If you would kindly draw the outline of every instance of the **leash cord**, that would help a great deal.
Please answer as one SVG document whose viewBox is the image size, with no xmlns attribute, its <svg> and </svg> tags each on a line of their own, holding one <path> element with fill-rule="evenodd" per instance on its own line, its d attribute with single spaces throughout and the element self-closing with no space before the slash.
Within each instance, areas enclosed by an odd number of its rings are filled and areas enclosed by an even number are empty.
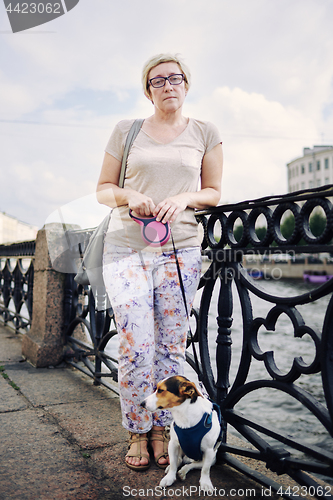
<svg viewBox="0 0 333 500">
<path fill-rule="evenodd" d="M 199 381 L 202 382 L 201 370 L 200 369 L 196 351 L 194 343 L 194 337 L 191 330 L 189 314 L 187 304 L 184 286 L 177 254 L 177 249 L 176 249 L 171 229 L 170 228 L 172 242 L 173 246 L 176 263 L 179 280 L 183 299 L 187 318 L 190 335 L 192 346 L 194 358 L 197 370 L 197 373 Z"/>
</svg>

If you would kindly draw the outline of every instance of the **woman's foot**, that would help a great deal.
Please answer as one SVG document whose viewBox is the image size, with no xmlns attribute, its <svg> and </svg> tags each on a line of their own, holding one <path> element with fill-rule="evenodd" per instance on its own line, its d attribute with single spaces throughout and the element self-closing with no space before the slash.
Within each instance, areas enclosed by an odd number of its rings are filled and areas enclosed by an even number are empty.
<svg viewBox="0 0 333 500">
<path fill-rule="evenodd" d="M 135 433 L 129 432 L 129 448 L 128 452 L 125 457 L 125 462 L 128 467 L 134 470 L 139 471 L 143 471 L 148 469 L 150 465 L 150 458 L 147 449 L 148 438 L 146 433 L 142 434 Z"/>
<path fill-rule="evenodd" d="M 168 444 L 170 439 L 169 435 L 169 431 L 166 431 L 165 428 L 166 427 L 154 426 L 153 427 L 149 434 L 149 441 L 153 451 L 156 465 L 162 469 L 166 468 L 169 464 L 168 448 Z"/>
</svg>

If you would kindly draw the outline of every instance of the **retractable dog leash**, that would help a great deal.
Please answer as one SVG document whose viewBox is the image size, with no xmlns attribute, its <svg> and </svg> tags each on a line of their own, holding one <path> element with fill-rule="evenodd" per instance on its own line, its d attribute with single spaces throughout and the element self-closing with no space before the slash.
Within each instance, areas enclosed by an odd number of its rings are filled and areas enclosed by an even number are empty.
<svg viewBox="0 0 333 500">
<path fill-rule="evenodd" d="M 171 239 L 173 247 L 175 258 L 178 276 L 184 304 L 185 309 L 188 322 L 188 326 L 191 340 L 193 353 L 199 381 L 199 384 L 204 394 L 206 391 L 203 385 L 202 378 L 196 351 L 194 344 L 194 337 L 191 329 L 189 313 L 186 300 L 185 290 L 178 258 L 177 255 L 177 249 L 176 249 L 172 233 L 170 228 Z"/>
<path fill-rule="evenodd" d="M 157 247 L 165 245 L 168 241 L 170 237 L 170 226 L 169 222 L 165 223 L 165 224 L 161 222 L 156 220 L 156 217 L 140 217 L 133 215 L 132 209 L 128 211 L 131 218 L 141 226 L 141 235 L 144 242 L 149 246 L 153 247 Z"/>
<path fill-rule="evenodd" d="M 194 344 L 194 336 L 193 336 L 190 324 L 190 319 L 187 305 L 185 291 L 176 249 L 171 229 L 169 222 L 165 223 L 156 220 L 156 217 L 140 217 L 133 215 L 132 210 L 129 210 L 130 217 L 141 226 L 141 236 L 144 242 L 149 246 L 156 247 L 165 245 L 171 237 L 175 258 L 178 276 L 184 304 L 192 346 L 195 364 L 200 385 L 202 392 L 206 392 L 202 382 L 202 378 L 196 351 Z"/>
</svg>

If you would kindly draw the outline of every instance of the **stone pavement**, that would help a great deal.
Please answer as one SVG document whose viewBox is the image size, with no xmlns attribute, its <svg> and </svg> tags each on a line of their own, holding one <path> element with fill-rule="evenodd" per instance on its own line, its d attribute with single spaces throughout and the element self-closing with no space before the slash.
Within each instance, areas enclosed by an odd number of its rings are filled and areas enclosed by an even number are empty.
<svg viewBox="0 0 333 500">
<path fill-rule="evenodd" d="M 35 368 L 21 357 L 21 338 L 6 327 L 0 326 L 0 500 L 115 500 L 129 498 L 158 498 L 163 500 L 173 498 L 205 498 L 204 493 L 199 491 L 199 471 L 190 471 L 184 483 L 179 480 L 169 488 L 159 490 L 158 485 L 164 473 L 153 463 L 148 471 L 138 473 L 128 469 L 123 461 L 127 450 L 127 433 L 121 425 L 119 397 L 111 391 L 103 387 L 93 385 L 92 379 L 74 369 L 63 364 L 54 368 Z M 279 498 L 225 464 L 216 464 L 211 471 L 211 478 L 216 491 L 210 498 L 232 497 L 237 499 L 266 497 Z M 282 476 L 276 480 L 286 486 L 292 485 L 290 478 Z M 263 465 L 256 462 L 249 464 L 266 475 L 266 470 Z"/>
</svg>

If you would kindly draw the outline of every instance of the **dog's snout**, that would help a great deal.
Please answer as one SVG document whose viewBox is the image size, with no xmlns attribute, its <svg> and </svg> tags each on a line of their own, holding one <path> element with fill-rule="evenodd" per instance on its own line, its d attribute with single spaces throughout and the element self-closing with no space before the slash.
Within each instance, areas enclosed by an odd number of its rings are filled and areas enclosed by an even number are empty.
<svg viewBox="0 0 333 500">
<path fill-rule="evenodd" d="M 151 395 L 144 399 L 140 404 L 141 407 L 151 412 L 156 411 L 157 407 L 154 394 L 151 394 Z"/>
</svg>

